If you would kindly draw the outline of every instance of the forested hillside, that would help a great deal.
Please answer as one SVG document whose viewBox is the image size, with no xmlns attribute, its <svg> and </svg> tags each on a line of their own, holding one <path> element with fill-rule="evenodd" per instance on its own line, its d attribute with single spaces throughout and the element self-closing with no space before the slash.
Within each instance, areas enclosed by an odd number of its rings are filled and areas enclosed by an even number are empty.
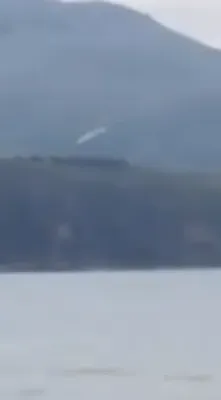
<svg viewBox="0 0 221 400">
<path fill-rule="evenodd" d="M 162 266 L 170 266 L 179 267 L 197 265 L 213 266 L 221 264 L 221 184 L 220 175 L 168 174 L 157 171 L 134 167 L 122 160 L 67 158 L 52 157 L 45 159 L 37 157 L 26 159 L 19 158 L 9 159 L 1 159 L 0 164 L 1 192 L 0 203 L 0 262 L 4 271 L 6 265 L 11 270 L 27 269 L 50 270 L 56 269 L 113 268 L 154 268 Z"/>
</svg>

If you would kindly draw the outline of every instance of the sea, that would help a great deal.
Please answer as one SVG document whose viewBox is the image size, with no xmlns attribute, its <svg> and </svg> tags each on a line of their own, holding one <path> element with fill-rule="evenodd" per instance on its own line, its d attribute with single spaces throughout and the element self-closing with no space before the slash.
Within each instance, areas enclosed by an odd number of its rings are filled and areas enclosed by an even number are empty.
<svg viewBox="0 0 221 400">
<path fill-rule="evenodd" d="M 221 270 L 197 270 L 188 271 L 130 272 L 110 272 L 106 271 L 78 273 L 40 273 L 0 274 L 0 399 L 83 400 L 221 400 Z"/>
</svg>

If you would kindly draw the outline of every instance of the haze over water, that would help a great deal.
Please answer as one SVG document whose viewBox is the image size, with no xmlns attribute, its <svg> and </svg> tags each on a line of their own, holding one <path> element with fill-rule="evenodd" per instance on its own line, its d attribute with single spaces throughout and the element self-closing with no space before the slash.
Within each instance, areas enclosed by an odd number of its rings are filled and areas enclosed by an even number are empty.
<svg viewBox="0 0 221 400">
<path fill-rule="evenodd" d="M 221 326 L 219 309 L 221 302 L 221 271 L 192 271 L 194 272 L 118 273 L 42 274 L 0 275 L 0 396 L 1 400 L 10 399 L 36 398 L 51 400 L 113 400 L 157 400 L 198 399 L 219 400 L 221 393 Z"/>
</svg>

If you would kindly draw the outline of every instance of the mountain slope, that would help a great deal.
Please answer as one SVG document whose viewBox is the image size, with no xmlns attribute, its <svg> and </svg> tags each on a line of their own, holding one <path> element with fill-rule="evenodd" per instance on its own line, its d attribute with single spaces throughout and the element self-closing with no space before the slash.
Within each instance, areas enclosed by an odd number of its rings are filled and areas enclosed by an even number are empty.
<svg viewBox="0 0 221 400">
<path fill-rule="evenodd" d="M 220 141 L 216 131 L 221 125 L 219 105 L 221 97 L 221 53 L 176 34 L 157 23 L 149 17 L 120 6 L 103 3 L 90 3 L 62 4 L 47 0 L 0 0 L 0 134 L 1 154 L 57 153 L 94 153 L 124 156 L 137 162 L 158 163 L 162 161 L 162 166 L 170 166 L 171 156 L 176 152 L 173 164 L 179 166 L 180 155 L 176 145 L 177 141 L 187 165 L 190 146 L 197 148 L 197 157 L 193 153 L 193 164 L 202 166 L 212 135 L 216 141 L 216 149 Z M 79 146 L 75 142 L 82 133 L 101 126 L 108 126 L 106 134 Z M 204 111 L 204 122 L 200 122 L 199 104 L 206 104 Z M 182 141 L 191 142 L 189 147 L 182 146 Z M 206 128 L 204 123 L 209 120 L 213 121 Z M 182 129 L 184 123 L 188 126 L 187 130 Z M 215 117 L 216 127 L 212 126 Z M 168 147 L 165 151 L 165 141 Z"/>
</svg>

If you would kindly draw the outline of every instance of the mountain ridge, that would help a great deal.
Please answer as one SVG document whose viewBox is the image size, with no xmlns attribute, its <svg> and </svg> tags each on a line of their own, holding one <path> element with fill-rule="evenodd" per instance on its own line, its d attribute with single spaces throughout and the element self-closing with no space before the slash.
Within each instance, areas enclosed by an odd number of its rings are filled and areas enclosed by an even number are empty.
<svg viewBox="0 0 221 400">
<path fill-rule="evenodd" d="M 171 158 L 175 152 L 179 153 L 184 148 L 183 156 L 187 163 L 191 146 L 187 147 L 182 142 L 193 140 L 195 149 L 201 140 L 198 152 L 200 156 L 195 152 L 189 167 L 202 167 L 212 136 L 216 142 L 216 149 L 221 147 L 217 132 L 221 124 L 219 107 L 214 116 L 214 111 L 221 98 L 221 52 L 178 34 L 158 23 L 151 17 L 121 6 L 98 2 L 62 4 L 44 0 L 17 0 L 17 6 L 13 9 L 14 0 L 7 4 L 7 20 L 3 14 L 5 1 L 0 0 L 0 56 L 2 61 L 0 67 L 0 141 L 1 155 L 27 155 L 36 153 L 55 154 L 78 154 L 117 155 L 132 161 L 148 163 L 155 156 L 154 163 L 166 167 L 171 165 Z M 106 134 L 80 146 L 75 143 L 80 135 L 99 126 L 106 126 L 110 127 Z M 213 123 L 203 133 L 203 141 L 199 129 L 203 130 L 198 109 L 200 103 L 208 105 L 204 109 L 204 121 L 217 119 L 216 128 Z M 181 132 L 184 119 L 190 129 L 184 133 L 190 138 L 186 140 Z M 178 167 L 180 157 L 176 156 L 173 166 Z M 164 154 L 165 141 L 171 148 Z M 180 142 L 178 148 L 175 142 Z"/>
</svg>

